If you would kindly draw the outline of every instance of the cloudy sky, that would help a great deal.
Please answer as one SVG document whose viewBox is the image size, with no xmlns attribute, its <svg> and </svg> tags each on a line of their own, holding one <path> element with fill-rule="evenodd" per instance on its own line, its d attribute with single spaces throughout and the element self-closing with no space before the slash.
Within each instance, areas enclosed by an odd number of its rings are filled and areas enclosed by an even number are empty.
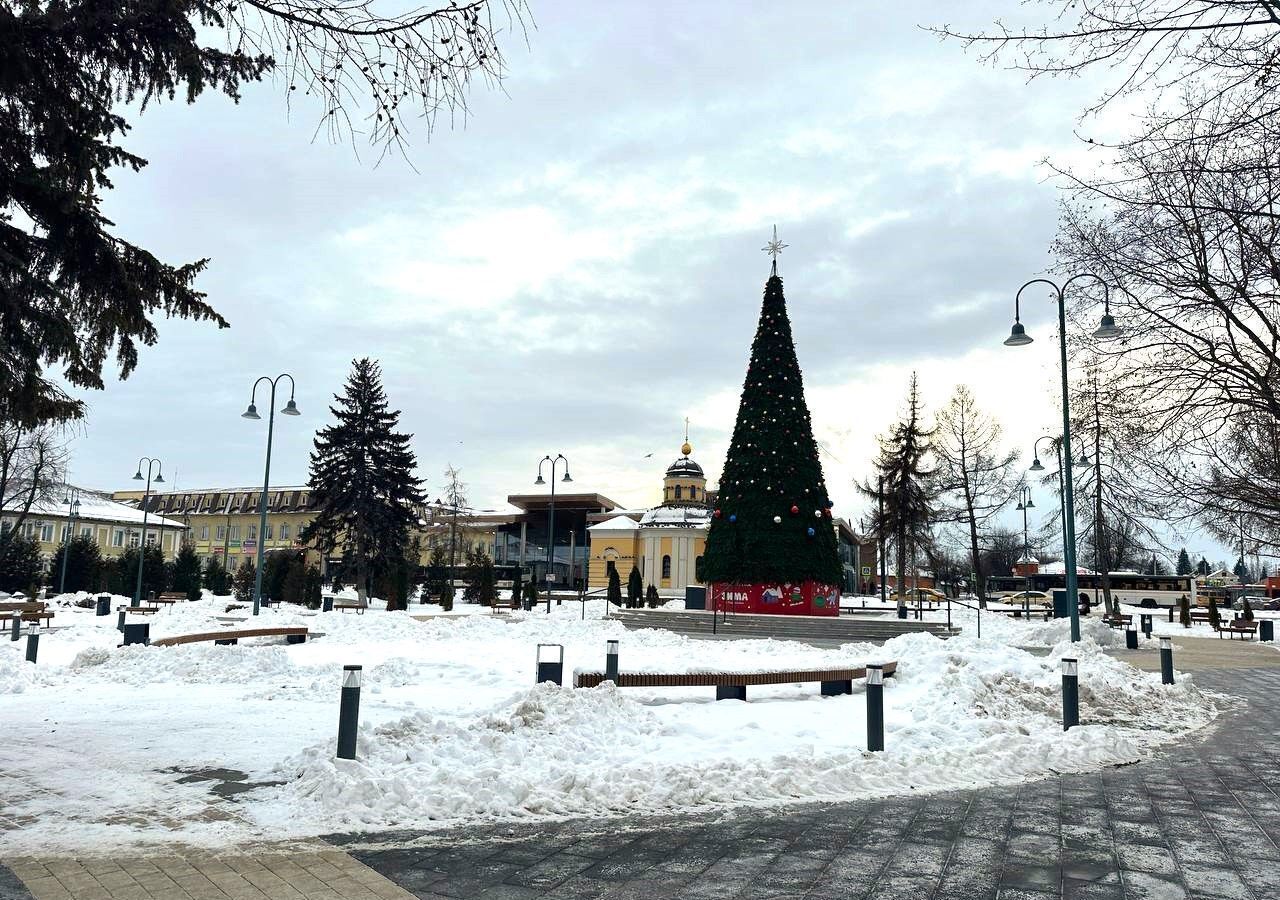
<svg viewBox="0 0 1280 900">
<path fill-rule="evenodd" d="M 93 412 L 74 445 L 73 481 L 105 489 L 126 488 L 140 454 L 159 456 L 178 487 L 246 485 L 261 481 L 265 425 L 240 419 L 254 377 L 286 371 L 296 376 L 302 418 L 277 420 L 273 482 L 305 482 L 309 447 L 354 356 L 377 357 L 434 497 L 447 462 L 460 468 L 477 507 L 500 506 L 508 493 L 530 491 L 539 457 L 564 452 L 578 486 L 632 505 L 652 503 L 689 415 L 696 457 L 714 478 L 722 467 L 769 262 L 761 249 L 774 223 L 789 247 L 780 262 L 815 426 L 838 512 L 858 515 L 855 490 L 916 369 L 928 405 L 941 406 L 958 382 L 968 383 L 1020 448 L 1055 428 L 1057 380 L 1050 303 L 1033 303 L 1025 318 L 1037 344 L 1020 350 L 1004 349 L 1016 287 L 1048 266 L 1058 198 L 1038 160 L 1080 160 L 1076 112 L 1099 91 L 1089 81 L 1026 83 L 1020 74 L 991 68 L 921 30 L 923 24 L 981 25 L 1020 12 L 1016 2 L 799 4 L 727 2 L 615 4 L 533 0 L 529 43 L 508 40 L 506 92 L 477 92 L 464 125 L 416 137 L 409 159 L 373 164 L 373 153 L 311 140 L 318 110 L 298 107 L 288 119 L 279 84 L 249 87 L 240 106 L 209 94 L 193 107 L 170 103 L 138 118 L 128 146 L 152 162 L 141 174 L 121 174 L 105 208 L 122 233 L 173 262 L 212 257 L 200 284 L 232 328 L 169 322 L 132 377 L 90 397 Z"/>
</svg>

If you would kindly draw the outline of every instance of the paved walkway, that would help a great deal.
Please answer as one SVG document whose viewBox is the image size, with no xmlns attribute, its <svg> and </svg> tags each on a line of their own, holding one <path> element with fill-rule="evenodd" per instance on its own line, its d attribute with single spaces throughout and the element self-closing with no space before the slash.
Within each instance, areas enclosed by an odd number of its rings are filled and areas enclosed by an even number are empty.
<svg viewBox="0 0 1280 900">
<path fill-rule="evenodd" d="M 1216 650 L 1180 638 L 1179 669 L 1216 664 L 1196 674 L 1199 685 L 1247 698 L 1248 706 L 1229 713 L 1214 727 L 1152 761 L 1087 775 L 1056 777 L 1028 784 L 882 801 L 741 810 L 727 814 L 473 827 L 440 832 L 383 834 L 374 843 L 361 836 L 333 836 L 328 847 L 286 851 L 272 847 L 250 857 L 226 854 L 96 860 L 7 859 L 25 889 L 0 866 L 0 900 L 82 900 L 243 898 L 432 900 L 566 898 L 626 900 L 788 898 L 831 900 L 1177 900 L 1188 898 L 1271 900 L 1280 895 L 1280 653 L 1271 648 Z M 1129 653 L 1136 665 L 1159 667 L 1156 652 Z M 1221 667 L 1224 656 L 1261 663 L 1267 667 Z"/>
</svg>

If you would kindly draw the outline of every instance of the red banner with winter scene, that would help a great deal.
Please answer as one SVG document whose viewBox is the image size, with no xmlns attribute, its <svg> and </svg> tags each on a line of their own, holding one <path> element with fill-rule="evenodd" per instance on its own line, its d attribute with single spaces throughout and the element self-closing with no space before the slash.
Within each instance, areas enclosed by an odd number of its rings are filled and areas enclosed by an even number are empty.
<svg viewBox="0 0 1280 900">
<path fill-rule="evenodd" d="M 788 615 L 835 616 L 839 614 L 840 591 L 838 587 L 807 581 L 796 584 L 740 584 L 712 583 L 709 588 L 709 607 L 722 612 Z"/>
</svg>

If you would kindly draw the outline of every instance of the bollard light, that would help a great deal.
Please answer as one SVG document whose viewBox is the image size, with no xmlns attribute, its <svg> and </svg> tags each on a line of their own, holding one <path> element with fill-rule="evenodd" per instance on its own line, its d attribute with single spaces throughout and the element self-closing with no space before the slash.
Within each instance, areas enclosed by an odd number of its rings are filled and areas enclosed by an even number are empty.
<svg viewBox="0 0 1280 900">
<path fill-rule="evenodd" d="M 884 751 L 883 669 L 881 664 L 868 664 L 866 668 L 867 720 L 867 750 L 874 752 Z"/>
<path fill-rule="evenodd" d="M 12 613 L 11 626 L 11 641 L 15 642 L 19 640 L 21 625 L 21 611 L 16 610 Z"/>
<path fill-rule="evenodd" d="M 1160 637 L 1160 648 L 1162 683 L 1167 684 L 1175 684 L 1172 654 L 1172 642 L 1170 637 Z"/>
<path fill-rule="evenodd" d="M 605 678 L 617 684 L 619 673 L 619 640 L 608 640 L 606 646 L 606 671 Z"/>
<path fill-rule="evenodd" d="M 356 755 L 356 745 L 358 732 L 359 700 L 362 681 L 362 665 L 344 665 L 343 677 L 341 691 L 337 754 L 339 758 L 354 760 Z"/>
<path fill-rule="evenodd" d="M 1064 731 L 1079 724 L 1078 666 L 1078 660 L 1074 658 L 1062 658 L 1061 663 L 1063 698 L 1063 727 Z"/>
</svg>

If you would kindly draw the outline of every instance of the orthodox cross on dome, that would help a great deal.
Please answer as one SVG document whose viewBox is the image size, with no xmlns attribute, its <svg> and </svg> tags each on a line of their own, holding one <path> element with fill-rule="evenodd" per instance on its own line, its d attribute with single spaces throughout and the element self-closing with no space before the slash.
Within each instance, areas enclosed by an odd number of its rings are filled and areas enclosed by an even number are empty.
<svg viewBox="0 0 1280 900">
<path fill-rule="evenodd" d="M 773 227 L 773 239 L 767 243 L 761 250 L 772 257 L 773 261 L 772 266 L 772 274 L 777 275 L 777 258 L 789 245 L 782 242 L 778 239 L 776 224 Z"/>
<path fill-rule="evenodd" d="M 682 454 L 687 457 L 691 453 L 692 448 L 689 442 L 689 418 L 685 416 L 685 421 L 684 442 L 681 449 Z"/>
</svg>

